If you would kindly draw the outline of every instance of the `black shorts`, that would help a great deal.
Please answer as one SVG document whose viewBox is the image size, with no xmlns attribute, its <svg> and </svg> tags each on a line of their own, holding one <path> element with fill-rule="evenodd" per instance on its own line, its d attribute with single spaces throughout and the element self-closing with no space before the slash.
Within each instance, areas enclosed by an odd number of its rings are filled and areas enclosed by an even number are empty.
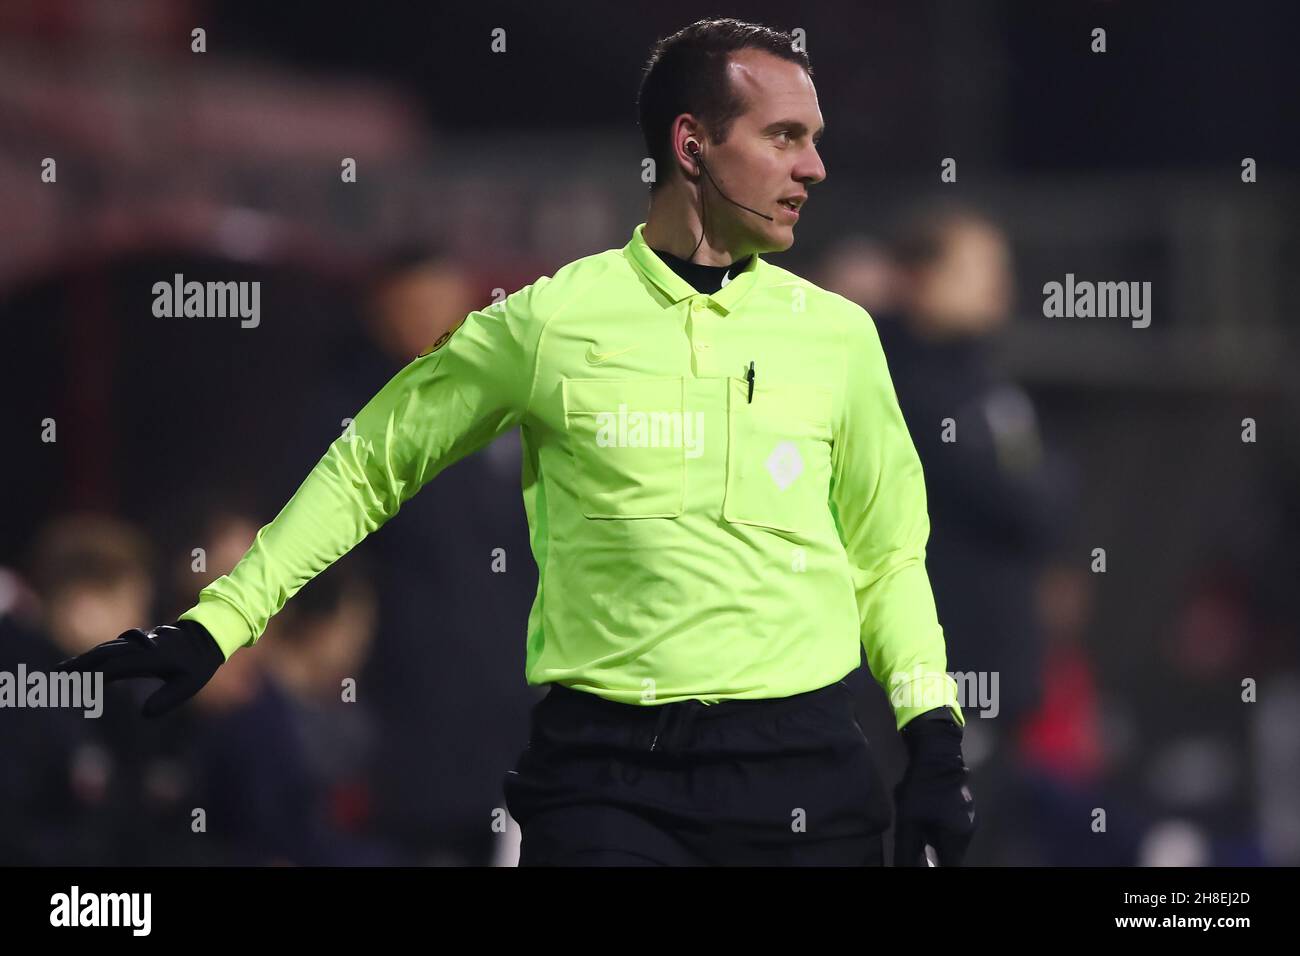
<svg viewBox="0 0 1300 956">
<path fill-rule="evenodd" d="M 530 742 L 503 784 L 508 808 L 523 831 L 519 865 L 882 865 L 882 835 L 891 822 L 891 805 L 869 745 L 856 719 L 852 694 L 843 680 L 816 690 L 784 698 L 724 701 L 707 706 L 693 700 L 661 705 L 629 705 L 554 684 L 532 712 Z"/>
</svg>

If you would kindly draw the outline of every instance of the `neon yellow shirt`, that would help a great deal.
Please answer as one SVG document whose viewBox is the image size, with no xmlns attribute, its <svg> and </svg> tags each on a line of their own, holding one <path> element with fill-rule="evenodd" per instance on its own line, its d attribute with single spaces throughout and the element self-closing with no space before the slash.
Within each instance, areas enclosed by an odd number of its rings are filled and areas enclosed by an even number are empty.
<svg viewBox="0 0 1300 956">
<path fill-rule="evenodd" d="M 641 223 L 626 246 L 583 258 L 477 312 L 398 373 L 365 405 L 231 572 L 210 584 L 182 617 L 202 622 L 228 655 L 256 641 L 273 615 L 306 583 L 399 512 L 400 505 L 447 467 L 514 427 L 521 427 L 523 497 L 540 581 L 527 629 L 526 681 L 555 682 L 625 703 L 789 696 L 833 683 L 858 666 L 860 641 L 874 677 L 889 692 L 899 728 L 920 712 L 947 705 L 964 725 L 924 562 L 929 526 L 921 465 L 904 424 L 873 321 L 862 308 L 754 255 L 746 268 L 713 295 L 697 293 L 645 244 Z"/>
</svg>

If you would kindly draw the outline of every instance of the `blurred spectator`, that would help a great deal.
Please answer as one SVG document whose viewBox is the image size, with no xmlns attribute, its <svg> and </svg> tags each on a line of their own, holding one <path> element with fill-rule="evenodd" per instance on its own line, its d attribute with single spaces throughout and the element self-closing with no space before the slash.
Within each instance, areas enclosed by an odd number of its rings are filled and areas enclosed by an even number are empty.
<svg viewBox="0 0 1300 956">
<path fill-rule="evenodd" d="M 236 652 L 195 698 L 184 757 L 187 805 L 202 814 L 201 830 L 188 840 L 195 861 L 208 865 L 316 865 L 337 863 L 325 825 L 323 805 L 295 735 L 293 709 L 288 695 L 266 672 L 264 646 Z"/>
<path fill-rule="evenodd" d="M 306 749 L 297 699 L 279 687 L 266 666 L 263 646 L 236 654 L 193 701 L 164 719 L 150 722 L 140 715 L 141 704 L 158 687 L 155 681 L 126 681 L 103 686 L 102 713 L 94 719 L 67 707 L 5 708 L 0 746 L 0 863 L 33 865 L 265 864 L 393 863 L 393 856 L 354 834 L 358 820 L 346 789 L 329 790 L 328 776 L 314 760 L 322 748 Z M 5 611 L 0 618 L 0 670 L 50 671 L 59 661 L 154 620 L 151 548 L 139 530 L 115 517 L 74 513 L 52 521 L 39 534 L 30 564 L 36 602 L 34 613 L 20 614 L 22 587 L 16 576 L 7 575 Z M 246 549 L 257 524 L 232 513 L 213 518 L 207 542 L 210 565 L 200 580 L 222 574 Z M 303 643 L 302 651 L 321 651 L 320 661 L 348 667 L 356 663 L 324 652 L 340 643 L 363 648 L 370 635 L 369 606 L 363 598 L 360 611 L 332 619 L 334 641 Z M 329 592 L 332 569 L 314 583 L 319 596 Z M 358 606 L 350 597 L 344 610 Z"/>
<path fill-rule="evenodd" d="M 164 617 L 171 621 L 193 606 L 200 591 L 217 578 L 231 570 L 252 544 L 260 525 L 256 519 L 252 502 L 207 486 L 197 486 L 186 496 L 175 520 L 179 526 L 170 537 L 171 548 L 178 556 L 167 584 L 171 587 L 170 606 Z"/>
<path fill-rule="evenodd" d="M 237 651 L 197 696 L 192 748 L 187 755 L 194 782 L 192 804 L 204 809 L 209 864 L 383 865 L 402 861 L 369 837 L 365 763 L 370 752 L 371 734 L 358 704 L 342 702 L 336 694 L 332 709 L 324 696 L 324 684 L 357 666 L 371 633 L 369 594 L 363 582 L 343 563 L 329 568 L 300 591 L 304 606 L 275 618 L 264 643 Z"/>
<path fill-rule="evenodd" d="M 1106 767 L 1107 755 L 1102 738 L 1100 704 L 1094 671 L 1086 644 L 1092 598 L 1092 582 L 1088 572 L 1065 563 L 1048 568 L 1039 581 L 1039 602 L 1045 632 L 1044 691 L 1040 708 L 1023 725 L 1020 742 L 1024 761 L 1070 785 L 1093 785 L 1099 782 Z"/>
<path fill-rule="evenodd" d="M 174 796 L 163 752 L 175 728 L 143 723 L 139 713 L 145 688 L 104 684 L 100 716 L 88 717 L 83 709 L 52 707 L 4 709 L 0 748 L 0 863 L 35 865 L 92 865 L 157 863 L 155 849 Z M 40 529 L 30 561 L 31 580 L 38 603 L 32 617 L 9 613 L 0 618 L 0 669 L 15 675 L 21 663 L 28 673 L 47 672 L 58 663 L 151 618 L 152 587 L 149 544 L 133 526 L 108 516 L 78 512 L 55 519 Z"/>
<path fill-rule="evenodd" d="M 529 709 L 539 696 L 524 680 L 526 622 L 537 582 L 521 499 L 521 460 L 518 433 L 513 431 L 479 453 L 447 469 L 356 549 L 374 573 L 378 635 L 359 681 L 358 697 L 373 709 L 380 746 L 375 780 L 376 822 L 383 836 L 421 863 L 486 865 L 493 861 L 501 835 L 492 829 L 494 810 L 505 807 L 500 782 L 526 743 Z M 340 343 L 324 386 L 310 404 L 311 418 L 292 429 L 284 460 L 300 466 L 280 478 L 280 505 L 353 416 L 407 363 L 490 298 L 458 261 L 429 246 L 402 247 L 384 259 L 370 284 L 357 334 Z"/>
<path fill-rule="evenodd" d="M 33 582 L 41 601 L 44 630 L 53 645 L 67 657 L 77 655 L 148 619 L 153 610 L 152 557 L 150 546 L 138 530 L 124 521 L 106 516 L 82 513 L 64 516 L 49 522 L 37 541 L 32 566 Z"/>
<path fill-rule="evenodd" d="M 996 333 L 1011 320 L 1014 281 L 1009 243 L 1000 228 L 972 209 L 946 204 L 914 209 L 905 217 L 892 242 L 893 270 L 883 268 L 874 245 L 860 242 L 837 251 L 821 270 L 832 287 L 874 311 L 901 408 L 925 470 L 931 529 L 926 561 L 947 643 L 949 672 L 986 674 L 987 688 L 995 695 L 989 720 L 978 715 L 985 702 L 966 700 L 968 755 L 987 820 L 971 849 L 973 862 L 1015 861 L 1009 820 L 994 811 L 1013 805 L 1018 770 L 1012 748 L 1017 730 L 1041 703 L 1045 638 L 1038 612 L 1038 578 L 1066 528 L 1073 505 L 1072 481 L 1066 467 L 1046 452 L 1029 395 L 997 372 L 991 354 Z"/>
<path fill-rule="evenodd" d="M 354 812 L 341 817 L 336 806 L 354 784 L 332 765 L 313 713 L 312 686 L 337 667 L 351 670 L 371 638 L 372 628 L 366 585 L 344 559 L 308 584 L 267 630 L 267 642 L 237 651 L 184 711 L 185 744 L 177 757 L 187 810 L 202 809 L 204 827 L 194 834 L 189 818 L 170 842 L 178 861 L 223 865 L 377 865 L 398 861 L 365 836 L 363 817 Z M 251 544 L 259 525 L 236 495 L 214 494 L 208 507 L 200 506 L 201 492 L 192 497 L 190 525 L 177 540 L 176 609 L 168 618 L 191 606 L 198 589 L 233 567 Z M 369 740 L 354 733 L 338 737 L 338 751 L 347 755 L 349 771 L 360 775 Z M 328 641 L 311 640 L 317 615 L 323 615 Z M 347 726 L 360 712 L 351 710 L 339 724 Z M 194 549 L 202 548 L 203 564 L 196 564 Z M 339 592 L 339 581 L 347 582 L 348 594 Z M 339 656 L 333 648 L 357 649 Z"/>
<path fill-rule="evenodd" d="M 1170 630 L 1159 639 L 1159 694 L 1142 694 L 1130 702 L 1143 738 L 1137 764 L 1127 768 L 1134 795 L 1158 823 L 1144 843 L 1142 862 L 1151 866 L 1169 860 L 1175 865 L 1258 865 L 1265 862 L 1257 838 L 1259 831 L 1254 748 L 1242 743 L 1251 740 L 1251 725 L 1260 712 L 1256 703 L 1246 701 L 1242 678 L 1261 675 L 1260 632 L 1256 587 L 1238 570 L 1225 562 L 1206 567 L 1186 582 L 1182 604 Z"/>
<path fill-rule="evenodd" d="M 360 694 L 356 683 L 373 642 L 376 613 L 374 594 L 357 555 L 349 555 L 312 580 L 274 620 L 266 646 L 268 669 L 288 693 L 294 713 L 296 732 L 316 786 L 323 794 L 329 827 L 338 834 L 336 843 L 345 844 L 354 862 L 398 862 L 369 838 L 374 814 L 373 764 L 378 735 L 368 702 Z"/>
<path fill-rule="evenodd" d="M 470 279 L 463 267 L 435 247 L 411 244 L 393 250 L 380 263 L 371 281 L 365 319 L 365 331 L 368 338 L 379 351 L 402 364 L 419 354 L 462 320 L 466 314 L 482 304 Z"/>
<path fill-rule="evenodd" d="M 816 280 L 818 285 L 836 292 L 857 303 L 874 316 L 891 312 L 895 304 L 897 278 L 894 262 L 886 244 L 876 239 L 859 235 L 851 235 L 835 243 L 825 254 L 819 267 Z"/>
<path fill-rule="evenodd" d="M 1111 785 L 1110 772 L 1121 741 L 1112 740 L 1103 727 L 1106 715 L 1087 641 L 1093 614 L 1093 585 L 1091 573 L 1075 564 L 1060 562 L 1049 567 L 1039 579 L 1038 601 L 1045 640 L 1041 706 L 1021 724 L 1018 752 L 1008 746 L 994 751 L 981 776 L 984 785 L 986 838 L 981 851 L 988 861 L 1013 865 L 1132 865 L 1136 860 L 1143 821 L 1136 803 Z M 1107 813 L 1102 830 L 1096 812 L 1099 808 Z"/>
<path fill-rule="evenodd" d="M 1027 393 L 998 373 L 991 358 L 992 338 L 1011 318 L 1013 281 L 1010 248 L 1001 229 L 973 210 L 947 205 L 920 209 L 905 219 L 893 245 L 898 266 L 897 312 L 882 314 L 878 323 L 900 404 L 924 466 L 932 528 L 927 563 L 947 640 L 950 671 L 993 671 L 999 674 L 998 726 L 1011 729 L 1036 707 L 1040 697 L 1043 638 L 1036 607 L 1037 577 L 1065 527 L 1073 502 L 1068 471 L 1045 453 L 1034 406 Z"/>
</svg>

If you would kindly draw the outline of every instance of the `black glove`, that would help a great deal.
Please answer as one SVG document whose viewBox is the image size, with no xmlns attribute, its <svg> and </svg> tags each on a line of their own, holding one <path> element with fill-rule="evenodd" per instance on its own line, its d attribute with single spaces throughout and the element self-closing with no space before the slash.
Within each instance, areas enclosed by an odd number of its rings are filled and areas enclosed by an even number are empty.
<svg viewBox="0 0 1300 956">
<path fill-rule="evenodd" d="M 225 660 L 224 653 L 206 628 L 194 621 L 180 620 L 175 624 L 156 627 L 147 633 L 139 629 L 128 630 L 114 640 L 99 645 L 80 655 L 60 661 L 55 670 L 74 672 L 103 672 L 105 682 L 140 677 L 158 678 L 167 682 L 145 701 L 142 713 L 148 718 L 161 716 L 191 697 L 205 685 Z"/>
<path fill-rule="evenodd" d="M 913 718 L 900 731 L 909 752 L 909 766 L 895 790 L 896 814 L 894 866 L 927 866 L 924 847 L 928 843 L 934 850 L 940 866 L 960 866 L 975 829 L 975 808 L 961 749 L 963 731 L 946 707 Z"/>
</svg>

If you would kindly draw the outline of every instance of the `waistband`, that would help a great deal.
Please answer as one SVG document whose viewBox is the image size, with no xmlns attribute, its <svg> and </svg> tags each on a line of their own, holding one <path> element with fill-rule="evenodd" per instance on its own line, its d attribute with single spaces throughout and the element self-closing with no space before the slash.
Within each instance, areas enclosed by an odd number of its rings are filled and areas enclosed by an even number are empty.
<svg viewBox="0 0 1300 956">
<path fill-rule="evenodd" d="M 842 679 L 823 687 L 792 695 L 775 698 L 727 699 L 708 705 L 697 699 L 690 699 L 663 704 L 629 704 L 600 697 L 594 693 L 576 690 L 559 684 L 552 684 L 542 704 L 547 710 L 585 716 L 595 720 L 649 728 L 649 750 L 672 750 L 697 720 L 714 721 L 737 717 L 768 716 L 820 705 L 837 697 L 852 699 L 852 692 Z"/>
</svg>

